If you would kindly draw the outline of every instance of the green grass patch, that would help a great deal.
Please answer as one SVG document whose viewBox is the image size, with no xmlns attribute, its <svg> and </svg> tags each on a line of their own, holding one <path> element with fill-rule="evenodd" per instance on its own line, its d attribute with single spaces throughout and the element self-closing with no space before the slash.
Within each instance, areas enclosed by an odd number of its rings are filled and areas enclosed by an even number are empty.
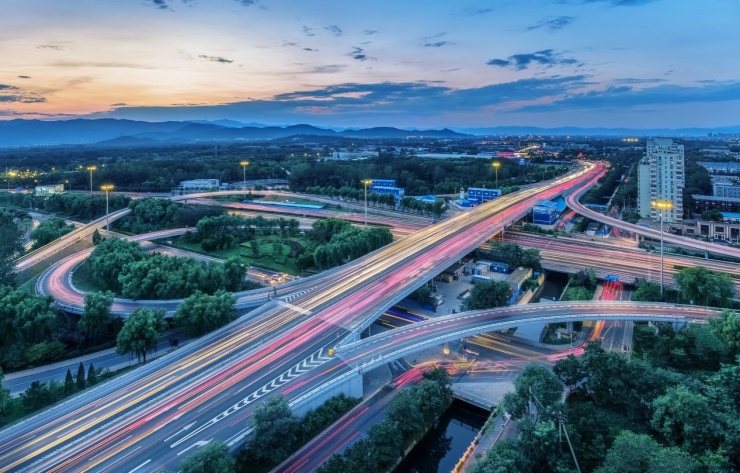
<svg viewBox="0 0 740 473">
<path fill-rule="evenodd" d="M 243 243 L 234 248 L 205 252 L 200 243 L 189 242 L 181 238 L 174 239 L 172 245 L 174 247 L 214 257 L 225 259 L 236 257 L 248 265 L 263 269 L 295 275 L 301 275 L 301 271 L 296 268 L 295 258 L 288 257 L 291 251 L 290 246 L 284 243 L 277 236 L 264 236 L 256 239 L 259 245 L 260 258 L 254 258 L 251 249 L 251 243 Z M 299 243 L 304 249 L 308 247 L 309 243 L 307 239 L 299 237 L 291 237 L 290 239 Z M 281 252 L 278 256 L 273 253 L 273 244 L 276 240 L 280 243 Z"/>
<path fill-rule="evenodd" d="M 91 274 L 89 265 L 87 260 L 86 260 L 75 268 L 72 274 L 72 284 L 79 290 L 85 292 L 100 291 L 104 290 L 95 281 Z"/>
<path fill-rule="evenodd" d="M 317 205 L 322 206 L 326 205 L 326 203 L 300 197 L 290 196 L 272 195 L 268 195 L 259 200 L 269 202 L 287 203 L 302 205 Z"/>
</svg>

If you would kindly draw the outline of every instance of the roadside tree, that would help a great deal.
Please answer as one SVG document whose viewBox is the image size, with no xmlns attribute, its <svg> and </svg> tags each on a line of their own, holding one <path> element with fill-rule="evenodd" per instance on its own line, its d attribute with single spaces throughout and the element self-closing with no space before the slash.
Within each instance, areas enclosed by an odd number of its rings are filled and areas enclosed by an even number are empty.
<svg viewBox="0 0 740 473">
<path fill-rule="evenodd" d="M 143 358 L 143 362 L 146 363 L 146 356 L 149 351 L 156 348 L 160 336 L 167 329 L 167 324 L 164 318 L 164 310 L 156 310 L 145 308 L 137 308 L 127 319 L 118 335 L 116 349 L 117 353 L 134 355 L 139 359 Z"/>
</svg>

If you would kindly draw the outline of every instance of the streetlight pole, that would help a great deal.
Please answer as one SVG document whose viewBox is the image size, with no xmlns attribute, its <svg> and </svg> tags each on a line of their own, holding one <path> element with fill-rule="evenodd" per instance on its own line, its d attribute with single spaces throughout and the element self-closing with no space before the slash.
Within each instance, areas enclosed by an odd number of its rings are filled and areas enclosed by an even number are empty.
<svg viewBox="0 0 740 473">
<path fill-rule="evenodd" d="M 368 187 L 371 183 L 372 185 L 372 180 L 367 179 L 362 181 L 364 185 L 365 198 L 364 219 L 364 226 L 367 227 L 367 201 Z"/>
<path fill-rule="evenodd" d="M 106 199 L 106 231 L 109 231 L 109 191 L 113 190 L 114 186 L 110 184 L 106 184 L 101 186 L 101 190 L 105 191 Z"/>
<path fill-rule="evenodd" d="M 243 186 L 244 196 L 244 200 L 246 200 L 246 166 L 250 163 L 247 161 L 241 161 L 240 164 L 243 168 Z"/>
<path fill-rule="evenodd" d="M 652 201 L 651 206 L 658 208 L 660 212 L 660 233 L 661 237 L 660 244 L 660 295 L 662 300 L 664 293 L 664 236 L 663 231 L 664 211 L 672 209 L 672 202 L 668 201 Z"/>
<path fill-rule="evenodd" d="M 495 162 L 492 164 L 495 170 L 495 181 L 496 189 L 498 189 L 498 170 L 501 164 L 499 163 L 501 162 Z"/>
<path fill-rule="evenodd" d="M 93 171 L 94 171 L 98 168 L 94 165 L 90 166 L 89 165 L 86 169 L 89 171 L 90 175 L 90 194 L 94 193 L 93 192 L 93 188 L 92 177 Z"/>
</svg>

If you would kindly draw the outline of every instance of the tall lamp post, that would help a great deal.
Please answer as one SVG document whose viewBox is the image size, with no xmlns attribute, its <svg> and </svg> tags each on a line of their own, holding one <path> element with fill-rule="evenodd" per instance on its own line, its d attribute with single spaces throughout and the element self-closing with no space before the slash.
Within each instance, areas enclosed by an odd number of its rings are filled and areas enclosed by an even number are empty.
<svg viewBox="0 0 740 473">
<path fill-rule="evenodd" d="M 363 185 L 364 183 L 365 200 L 364 219 L 364 224 L 366 228 L 367 226 L 367 203 L 368 187 L 371 183 L 372 185 L 372 180 L 367 179 L 362 181 Z"/>
<path fill-rule="evenodd" d="M 495 181 L 496 189 L 498 189 L 498 170 L 501 164 L 500 162 L 493 162 L 492 164 L 495 170 L 495 177 L 496 175 Z"/>
<path fill-rule="evenodd" d="M 249 165 L 249 161 L 244 160 L 240 162 L 240 164 L 243 168 L 243 182 L 244 200 L 246 200 L 246 166 Z"/>
<path fill-rule="evenodd" d="M 111 184 L 101 185 L 101 190 L 105 191 L 106 197 L 106 231 L 109 231 L 109 191 L 112 191 L 115 187 Z"/>
<path fill-rule="evenodd" d="M 661 298 L 663 298 L 664 290 L 664 258 L 663 254 L 664 250 L 664 238 L 663 231 L 664 211 L 672 209 L 672 202 L 663 200 L 659 200 L 657 201 L 651 201 L 651 206 L 652 206 L 660 210 L 660 232 L 661 236 L 660 249 L 660 292 Z"/>
<path fill-rule="evenodd" d="M 90 166 L 89 165 L 86 169 L 89 171 L 90 177 L 90 191 L 91 195 L 93 193 L 93 189 L 92 178 L 93 171 L 97 170 L 97 167 L 94 165 Z"/>
</svg>

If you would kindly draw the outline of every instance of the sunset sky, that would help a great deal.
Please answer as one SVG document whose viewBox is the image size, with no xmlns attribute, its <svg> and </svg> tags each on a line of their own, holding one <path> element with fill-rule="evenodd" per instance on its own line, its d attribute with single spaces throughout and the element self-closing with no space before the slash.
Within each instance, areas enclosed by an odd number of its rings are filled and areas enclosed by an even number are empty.
<svg viewBox="0 0 740 473">
<path fill-rule="evenodd" d="M 481 127 L 504 125 L 615 127 L 714 127 L 740 124 L 740 2 L 736 0 L 374 0 L 370 1 L 336 0 L 3 0 L 0 18 L 0 119 L 102 117 L 148 120 L 234 120 L 275 125 L 306 123 L 328 126 Z"/>
</svg>

